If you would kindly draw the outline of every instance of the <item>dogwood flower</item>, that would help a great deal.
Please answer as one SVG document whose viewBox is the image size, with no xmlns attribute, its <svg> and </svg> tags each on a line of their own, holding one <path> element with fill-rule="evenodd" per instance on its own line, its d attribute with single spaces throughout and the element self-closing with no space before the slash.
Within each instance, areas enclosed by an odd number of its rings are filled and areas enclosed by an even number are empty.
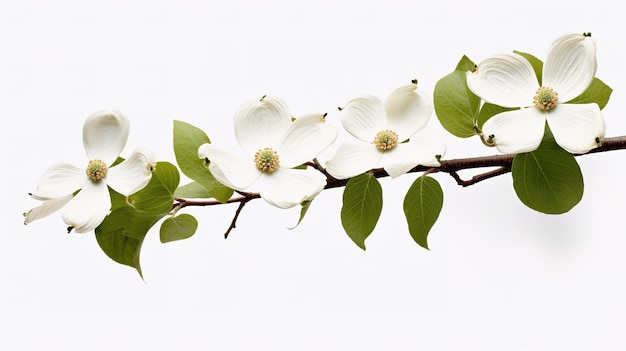
<svg viewBox="0 0 626 351">
<path fill-rule="evenodd" d="M 360 174 L 374 168 L 383 168 L 393 178 L 401 175 L 418 165 L 440 167 L 439 158 L 444 155 L 446 148 L 442 142 L 433 138 L 412 139 L 407 142 L 402 142 L 411 138 L 427 124 L 433 111 L 433 105 L 417 91 L 417 80 L 411 84 L 401 87 L 392 92 L 384 103 L 376 97 L 369 95 L 358 97 L 349 101 L 345 107 L 341 109 L 339 116 L 345 130 L 360 141 L 360 143 L 343 143 L 338 149 L 332 159 L 326 161 L 326 169 L 334 177 L 340 179 L 346 179 Z"/>
<path fill-rule="evenodd" d="M 571 153 L 585 153 L 600 145 L 605 133 L 605 124 L 598 105 L 594 103 L 580 104 L 567 103 L 586 90 L 594 78 L 597 66 L 595 43 L 589 35 L 570 34 L 557 39 L 550 48 L 542 70 L 542 84 L 538 82 L 536 75 L 529 61 L 520 55 L 514 53 L 494 56 L 480 63 L 474 72 L 467 72 L 467 83 L 470 90 L 487 102 L 505 107 L 521 108 L 497 114 L 483 124 L 483 134 L 503 153 L 516 153 L 529 152 L 537 149 L 543 137 L 546 121 L 557 143 L 565 150 Z"/>
<path fill-rule="evenodd" d="M 138 149 L 129 157 L 118 165 L 110 166 L 115 162 L 126 143 L 129 133 L 129 120 L 118 112 L 107 112 L 101 111 L 93 114 L 86 119 L 83 129 L 83 144 L 89 160 L 86 168 L 77 167 L 67 163 L 55 163 L 47 169 L 31 195 L 34 199 L 43 200 L 42 204 L 25 213 L 25 224 L 44 217 L 62 208 L 62 218 L 69 227 L 79 233 L 87 232 L 96 228 L 105 218 L 111 207 L 111 201 L 108 186 L 124 196 L 132 194 L 146 186 L 150 180 L 155 161 L 153 154 L 146 149 Z"/>
<path fill-rule="evenodd" d="M 221 183 L 240 192 L 258 185 L 260 196 L 270 204 L 280 208 L 290 208 L 312 199 L 323 190 L 327 178 L 321 173 L 299 168 L 295 168 L 313 159 L 336 139 L 337 133 L 334 127 L 325 123 L 325 116 L 320 114 L 310 114 L 293 120 L 286 105 L 281 99 L 271 96 L 265 96 L 259 100 L 246 101 L 235 114 L 234 127 L 236 138 L 245 155 L 228 151 L 208 143 L 201 145 L 198 151 L 199 157 L 209 161 L 208 167 L 214 177 Z"/>
</svg>

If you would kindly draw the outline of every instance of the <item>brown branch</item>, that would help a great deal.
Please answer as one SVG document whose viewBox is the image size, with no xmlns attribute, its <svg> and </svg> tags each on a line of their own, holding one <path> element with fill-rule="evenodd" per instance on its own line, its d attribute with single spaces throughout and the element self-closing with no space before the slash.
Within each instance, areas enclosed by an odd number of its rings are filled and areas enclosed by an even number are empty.
<svg viewBox="0 0 626 351">
<path fill-rule="evenodd" d="M 240 202 L 238 207 L 233 218 L 229 227 L 225 233 L 224 235 L 224 239 L 228 238 L 230 232 L 234 229 L 235 229 L 237 220 L 242 210 L 246 203 L 252 199 L 253 198 L 243 198 L 245 199 Z"/>
<path fill-rule="evenodd" d="M 241 196 L 229 199 L 225 202 L 221 202 L 216 200 L 190 200 L 182 198 L 175 198 L 176 204 L 175 202 L 173 206 L 173 210 L 176 211 L 185 207 L 192 206 L 210 206 L 231 203 L 240 203 L 237 209 L 229 227 L 225 233 L 223 238 L 227 239 L 231 231 L 235 229 L 237 220 L 242 210 L 246 203 L 256 198 L 260 198 L 260 194 L 256 193 L 252 193 L 238 192 Z"/>
<path fill-rule="evenodd" d="M 475 184 L 481 181 L 510 172 L 513 160 L 515 155 L 496 155 L 488 156 L 447 160 L 442 160 L 440 167 L 417 166 L 410 170 L 409 173 L 422 172 L 428 171 L 431 173 L 442 172 L 450 174 L 455 180 L 457 184 L 464 187 Z M 626 149 L 626 136 L 621 136 L 602 139 L 602 146 L 591 150 L 586 154 L 620 150 Z M 486 167 L 499 167 L 497 169 L 477 175 L 469 180 L 463 180 L 458 174 L 459 171 L 469 169 L 485 168 Z M 339 180 L 328 176 L 326 189 L 346 186 L 348 179 Z M 386 177 L 389 175 L 382 168 L 371 170 L 370 174 L 378 178 Z M 584 155 L 575 155 L 579 157 Z"/>
<path fill-rule="evenodd" d="M 461 186 L 466 187 L 491 178 L 505 174 L 511 171 L 513 160 L 515 155 L 495 155 L 489 156 L 444 160 L 440 161 L 441 166 L 437 167 L 416 166 L 407 173 L 423 172 L 434 173 L 441 172 L 449 174 Z M 238 192 L 241 196 L 228 199 L 225 203 L 215 200 L 191 200 L 180 198 L 176 198 L 173 207 L 174 212 L 188 206 L 208 206 L 232 203 L 239 203 L 239 205 L 229 227 L 224 235 L 225 239 L 236 226 L 236 222 L 242 210 L 246 203 L 254 199 L 260 198 L 260 194 L 254 193 Z M 604 138 L 601 146 L 588 152 L 588 154 L 626 149 L 626 136 Z M 337 179 L 331 176 L 320 164 L 316 159 L 305 164 L 324 174 L 327 178 L 327 184 L 324 189 L 336 188 L 345 186 L 349 179 Z M 470 180 L 465 180 L 460 177 L 458 172 L 462 170 L 482 168 L 487 168 L 490 167 L 497 167 L 496 169 L 475 175 Z M 377 178 L 380 178 L 389 176 L 384 169 L 380 168 L 371 170 L 370 173 Z"/>
</svg>

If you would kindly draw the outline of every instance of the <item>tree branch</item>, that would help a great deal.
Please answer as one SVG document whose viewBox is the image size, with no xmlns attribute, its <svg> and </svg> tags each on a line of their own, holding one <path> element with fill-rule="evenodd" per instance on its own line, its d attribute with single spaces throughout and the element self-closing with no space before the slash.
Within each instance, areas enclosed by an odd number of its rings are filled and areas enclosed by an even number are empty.
<svg viewBox="0 0 626 351">
<path fill-rule="evenodd" d="M 416 166 L 407 173 L 425 172 L 432 173 L 443 172 L 449 174 L 461 186 L 466 187 L 491 178 L 510 172 L 513 160 L 515 155 L 496 155 L 490 156 L 445 160 L 440 161 L 441 166 L 437 167 Z M 227 239 L 229 234 L 236 226 L 236 222 L 243 208 L 247 202 L 262 197 L 257 193 L 237 192 L 241 196 L 228 199 L 225 203 L 215 200 L 190 200 L 182 198 L 176 198 L 173 207 L 174 212 L 188 206 L 209 206 L 233 203 L 239 203 L 239 205 L 229 227 L 223 236 Z M 590 151 L 587 154 L 620 150 L 626 149 L 626 135 L 617 137 L 605 138 L 601 146 Z M 328 189 L 342 187 L 346 185 L 349 179 L 337 179 L 331 176 L 321 165 L 315 158 L 312 162 L 307 162 L 306 165 L 311 167 L 327 176 L 327 184 L 324 189 Z M 482 168 L 497 167 L 496 169 L 476 175 L 468 180 L 464 180 L 459 176 L 458 172 L 462 170 Z M 380 168 L 371 170 L 370 173 L 377 178 L 380 178 L 389 176 L 384 169 Z"/>
<path fill-rule="evenodd" d="M 457 184 L 464 187 L 472 185 L 484 180 L 510 172 L 513 160 L 515 155 L 495 155 L 490 156 L 445 160 L 441 160 L 441 166 L 437 167 L 417 166 L 410 170 L 409 173 L 422 172 L 428 171 L 432 173 L 442 172 L 450 174 L 455 180 Z M 575 156 L 581 156 L 593 153 L 605 152 L 626 149 L 626 136 L 605 138 L 602 142 L 602 146 L 591 150 L 586 154 Z M 459 171 L 469 169 L 485 168 L 486 167 L 498 167 L 498 169 L 483 173 L 475 176 L 469 180 L 463 180 L 458 174 Z M 348 179 L 340 180 L 328 176 L 326 189 L 339 187 L 343 187 L 347 183 Z M 371 174 L 378 178 L 386 177 L 389 175 L 381 168 L 371 170 Z"/>
<path fill-rule="evenodd" d="M 458 185 L 466 187 L 491 178 L 510 172 L 512 163 L 515 155 L 495 155 L 478 157 L 447 160 L 441 160 L 441 167 L 416 166 L 407 173 L 423 172 L 427 171 L 431 173 L 443 172 L 448 174 L 455 179 Z M 260 198 L 260 194 L 239 192 L 242 196 L 229 199 L 225 203 L 215 200 L 191 200 L 176 198 L 177 203 L 174 204 L 174 209 L 178 209 L 189 206 L 206 206 L 219 205 L 227 203 L 238 203 L 240 204 L 232 223 L 226 235 L 235 227 L 235 223 L 238 216 L 245 203 L 253 199 Z M 584 155 L 595 153 L 622 150 L 626 149 L 626 136 L 605 138 L 600 147 L 593 149 Z M 336 188 L 345 186 L 349 179 L 337 179 L 328 174 L 324 168 L 315 160 L 306 164 L 325 174 L 327 178 L 327 184 L 324 189 Z M 498 167 L 497 169 L 476 175 L 469 180 L 463 180 L 457 172 L 468 169 L 486 168 L 487 167 Z M 370 170 L 370 172 L 374 177 L 379 178 L 390 176 L 381 168 Z"/>
<path fill-rule="evenodd" d="M 176 202 L 173 207 L 173 210 L 176 211 L 188 206 L 209 206 L 225 204 L 230 203 L 240 203 L 237 209 L 229 227 L 225 233 L 223 238 L 227 239 L 231 231 L 235 229 L 237 220 L 242 210 L 246 203 L 256 198 L 260 198 L 260 194 L 254 193 L 238 192 L 241 196 L 229 199 L 225 202 L 221 202 L 216 200 L 190 200 L 182 198 L 175 198 Z"/>
</svg>

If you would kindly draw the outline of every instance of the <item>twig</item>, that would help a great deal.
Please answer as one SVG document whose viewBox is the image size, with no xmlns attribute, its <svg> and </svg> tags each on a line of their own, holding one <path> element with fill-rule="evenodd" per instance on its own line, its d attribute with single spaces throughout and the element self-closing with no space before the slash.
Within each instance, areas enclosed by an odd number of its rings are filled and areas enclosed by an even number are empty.
<svg viewBox="0 0 626 351">
<path fill-rule="evenodd" d="M 253 198 L 245 197 L 239 204 L 239 205 L 232 220 L 230 225 L 226 232 L 225 231 L 224 238 L 227 239 L 229 235 L 229 234 L 236 226 L 236 222 L 242 210 L 246 203 L 252 199 Z"/>
</svg>

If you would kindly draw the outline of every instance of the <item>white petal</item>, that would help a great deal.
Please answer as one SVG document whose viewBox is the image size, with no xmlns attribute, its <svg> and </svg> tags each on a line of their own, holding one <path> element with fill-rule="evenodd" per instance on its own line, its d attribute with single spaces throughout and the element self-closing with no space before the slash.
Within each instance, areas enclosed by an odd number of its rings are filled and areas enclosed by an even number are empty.
<svg viewBox="0 0 626 351">
<path fill-rule="evenodd" d="M 487 102 L 506 107 L 523 107 L 532 106 L 533 102 L 533 97 L 539 86 L 535 73 L 530 63 L 523 56 L 516 54 L 501 54 L 485 60 L 479 64 L 476 71 L 467 73 L 467 83 L 470 90 Z"/>
<path fill-rule="evenodd" d="M 82 233 L 90 231 L 96 228 L 104 219 L 108 213 L 111 207 L 111 203 L 109 191 L 107 185 L 101 181 L 96 183 L 89 181 L 78 194 L 67 203 L 63 211 L 62 215 L 64 222 L 78 233 Z"/>
<path fill-rule="evenodd" d="M 214 177 L 221 183 L 235 190 L 243 191 L 249 187 L 262 173 L 255 165 L 253 156 L 242 156 L 237 154 L 233 154 L 207 143 L 199 147 L 199 157 L 210 160 L 209 169 Z"/>
<path fill-rule="evenodd" d="M 89 180 L 86 174 L 86 170 L 66 163 L 58 163 L 50 166 L 44 173 L 37 186 L 36 190 L 31 193 L 33 198 L 41 200 L 47 200 L 52 198 L 56 198 L 69 195 L 80 189 Z"/>
<path fill-rule="evenodd" d="M 334 178 L 341 179 L 347 179 L 365 172 L 377 166 L 384 153 L 377 149 L 373 144 L 367 143 L 354 144 L 344 143 L 338 149 L 333 158 L 327 161 L 325 165 L 327 170 Z"/>
<path fill-rule="evenodd" d="M 249 154 L 253 155 L 259 150 L 266 147 L 276 148 L 280 142 L 284 133 L 291 124 L 291 116 L 286 105 L 281 99 L 271 96 L 266 96 L 260 100 L 250 100 L 244 103 L 235 114 L 234 126 L 236 137 L 240 146 Z"/>
<path fill-rule="evenodd" d="M 596 73 L 597 68 L 596 51 L 595 41 L 590 37 L 587 37 L 580 34 L 572 34 L 561 37 L 552 44 L 547 58 L 543 67 L 543 86 L 549 87 L 555 90 L 559 95 L 559 101 L 564 102 L 570 101 L 585 91 L 592 81 Z"/>
<path fill-rule="evenodd" d="M 41 205 L 33 208 L 24 214 L 25 218 L 24 225 L 34 221 L 45 217 L 53 213 L 61 208 L 69 201 L 73 198 L 72 194 L 68 195 L 43 201 Z"/>
<path fill-rule="evenodd" d="M 119 193 L 126 196 L 130 195 L 144 188 L 150 181 L 156 162 L 155 158 L 151 151 L 144 149 L 137 149 L 127 159 L 118 165 L 110 168 L 107 173 L 104 180 L 108 185 Z"/>
<path fill-rule="evenodd" d="M 605 123 L 597 104 L 593 103 L 589 104 L 558 104 L 555 109 L 551 110 L 547 116 L 548 123 L 557 143 L 565 150 L 573 154 L 583 154 L 598 146 L 597 138 L 601 141 L 605 134 Z"/>
<path fill-rule="evenodd" d="M 442 141 L 436 138 L 420 138 L 411 140 L 410 142 L 396 145 L 392 150 L 385 152 L 382 163 L 386 172 L 393 178 L 397 177 L 407 172 L 418 165 L 436 167 L 440 166 L 437 156 L 443 157 L 445 155 L 446 147 Z"/>
<path fill-rule="evenodd" d="M 99 111 L 89 116 L 85 122 L 83 130 L 83 141 L 86 152 L 90 160 L 99 159 L 109 166 L 114 163 L 126 144 L 129 135 L 130 125 L 129 120 L 119 112 L 115 111 L 110 112 L 104 111 Z"/>
<path fill-rule="evenodd" d="M 344 108 L 338 113 L 343 126 L 346 131 L 358 139 L 365 142 L 372 142 L 378 132 L 388 127 L 383 104 L 378 98 L 370 95 L 367 95 L 350 100 Z"/>
<path fill-rule="evenodd" d="M 504 112 L 491 117 L 483 126 L 483 132 L 486 138 L 490 135 L 494 135 L 494 141 L 498 150 L 503 153 L 508 154 L 513 154 L 534 151 L 540 144 L 545 131 L 545 115 L 534 107 Z"/>
<path fill-rule="evenodd" d="M 331 125 L 325 123 L 325 117 L 321 114 L 311 114 L 296 119 L 286 132 L 283 140 L 276 150 L 280 158 L 280 163 L 282 167 L 292 168 L 300 165 L 315 158 L 318 154 L 334 142 L 337 136 L 337 130 Z"/>
<path fill-rule="evenodd" d="M 384 104 L 388 122 L 388 128 L 397 133 L 400 141 L 404 141 L 412 136 L 427 124 L 433 112 L 433 105 L 430 98 L 426 98 L 423 94 L 416 91 L 418 84 L 411 84 L 397 89 L 387 98 Z"/>
<path fill-rule="evenodd" d="M 263 199 L 272 205 L 281 208 L 289 208 L 298 205 L 307 200 L 311 200 L 321 192 L 326 184 L 326 177 L 322 174 L 316 171 L 296 169 L 291 169 L 282 168 L 270 174 L 264 174 L 261 178 L 261 190 L 260 194 Z"/>
</svg>

